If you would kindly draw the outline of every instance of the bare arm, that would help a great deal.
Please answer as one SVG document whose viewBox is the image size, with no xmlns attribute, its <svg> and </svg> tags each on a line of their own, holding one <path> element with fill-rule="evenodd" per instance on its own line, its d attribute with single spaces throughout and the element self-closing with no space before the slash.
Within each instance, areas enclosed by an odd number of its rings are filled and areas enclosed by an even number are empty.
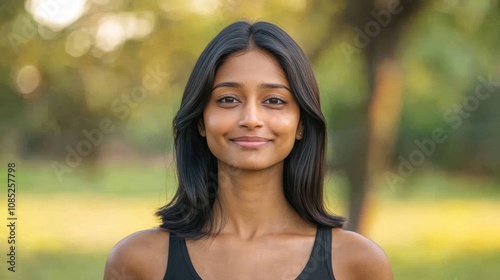
<svg viewBox="0 0 500 280">
<path fill-rule="evenodd" d="M 334 229 L 332 241 L 332 264 L 335 276 L 337 280 L 393 280 L 394 278 L 389 260 L 383 249 L 374 242 L 356 233 L 342 230 Z"/>
<path fill-rule="evenodd" d="M 116 244 L 111 251 L 107 260 L 104 273 L 104 280 L 131 280 L 162 279 L 165 273 L 168 257 L 168 232 L 162 231 L 158 229 L 151 229 L 137 232 L 125 238 Z"/>
</svg>

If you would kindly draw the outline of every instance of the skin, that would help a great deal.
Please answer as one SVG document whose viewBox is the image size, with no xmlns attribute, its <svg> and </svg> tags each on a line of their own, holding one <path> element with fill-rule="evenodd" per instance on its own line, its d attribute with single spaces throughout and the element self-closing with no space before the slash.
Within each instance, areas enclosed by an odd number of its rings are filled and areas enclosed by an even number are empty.
<svg viewBox="0 0 500 280">
<path fill-rule="evenodd" d="M 290 152 L 295 142 L 301 140 L 303 131 L 299 107 L 292 94 L 284 73 L 275 59 L 267 53 L 258 49 L 232 54 L 217 72 L 211 97 L 198 124 L 199 134 L 206 138 L 209 148 L 218 160 L 219 174 L 219 203 L 214 204 L 214 217 L 224 216 L 225 224 L 216 218 L 216 224 L 223 224 L 221 234 L 200 240 L 187 240 L 186 243 L 191 260 L 198 274 L 204 279 L 295 279 L 304 268 L 310 255 L 316 232 L 316 226 L 308 223 L 295 212 L 284 196 L 282 182 L 283 161 Z M 119 279 L 162 279 L 165 273 L 168 257 L 169 232 L 159 229 L 151 229 L 132 234 L 121 241 L 113 248 L 107 261 L 104 280 Z M 382 249 L 372 241 L 356 233 L 332 228 L 332 263 L 336 280 L 368 279 L 372 280 L 393 279 L 388 259 Z M 260 137 L 259 141 L 240 137 Z"/>
</svg>

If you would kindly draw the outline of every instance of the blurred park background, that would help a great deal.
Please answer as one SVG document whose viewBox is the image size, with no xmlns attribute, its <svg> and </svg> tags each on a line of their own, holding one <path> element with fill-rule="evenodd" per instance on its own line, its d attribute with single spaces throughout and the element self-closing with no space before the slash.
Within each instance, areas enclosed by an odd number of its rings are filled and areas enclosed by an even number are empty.
<svg viewBox="0 0 500 280">
<path fill-rule="evenodd" d="M 101 279 L 107 254 L 117 241 L 135 231 L 156 226 L 155 210 L 169 200 L 176 188 L 172 156 L 171 121 L 178 107 L 187 78 L 198 56 L 209 41 L 226 25 L 240 19 L 272 21 L 286 30 L 303 48 L 313 65 L 322 95 L 322 106 L 328 122 L 329 138 L 327 197 L 330 210 L 350 217 L 349 228 L 360 232 L 379 243 L 388 253 L 397 279 L 478 279 L 487 280 L 500 279 L 500 81 L 500 0 L 440 0 L 432 1 L 360 0 L 282 0 L 260 1 L 224 0 L 43 0 L 19 1 L 1 0 L 0 5 L 0 135 L 1 224 L 7 223 L 7 163 L 16 163 L 17 202 L 16 273 L 7 271 L 7 227 L 0 228 L 0 279 Z"/>
</svg>

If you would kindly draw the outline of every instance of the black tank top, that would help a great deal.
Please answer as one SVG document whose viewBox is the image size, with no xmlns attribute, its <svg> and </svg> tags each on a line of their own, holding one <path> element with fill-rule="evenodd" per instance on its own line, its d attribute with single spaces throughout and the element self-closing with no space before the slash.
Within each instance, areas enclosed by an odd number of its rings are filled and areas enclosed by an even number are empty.
<svg viewBox="0 0 500 280">
<path fill-rule="evenodd" d="M 308 261 L 305 267 L 296 279 L 297 280 L 335 280 L 333 273 L 331 256 L 332 246 L 332 232 L 331 228 L 319 226 L 317 230 L 312 251 Z M 184 238 L 181 238 L 170 233 L 168 261 L 166 273 L 163 280 L 203 280 L 197 273 L 190 259 Z"/>
</svg>

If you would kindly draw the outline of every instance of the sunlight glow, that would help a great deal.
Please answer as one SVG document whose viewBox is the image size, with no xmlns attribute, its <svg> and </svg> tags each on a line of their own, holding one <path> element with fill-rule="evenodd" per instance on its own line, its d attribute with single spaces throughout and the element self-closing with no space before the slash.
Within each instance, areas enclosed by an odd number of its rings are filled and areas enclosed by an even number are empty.
<svg viewBox="0 0 500 280">
<path fill-rule="evenodd" d="M 136 14 L 128 13 L 112 14 L 102 17 L 99 21 L 96 36 L 96 46 L 103 51 L 109 52 L 116 49 L 128 39 L 138 39 L 146 36 L 153 30 L 155 21 L 154 14 L 145 12 L 145 13 Z"/>
<path fill-rule="evenodd" d="M 124 26 L 121 24 L 119 19 L 115 17 L 107 17 L 100 20 L 96 36 L 96 46 L 101 49 L 105 51 L 111 51 L 117 48 L 125 39 L 125 33 Z"/>
<path fill-rule="evenodd" d="M 32 14 L 34 19 L 40 24 L 44 25 L 57 32 L 74 22 L 82 16 L 86 9 L 87 0 L 71 0 L 73 1 L 65 0 L 28 0 L 26 3 L 26 10 Z"/>
<path fill-rule="evenodd" d="M 219 2 L 218 0 L 191 0 L 192 4 L 191 6 L 193 11 L 196 13 L 201 14 L 209 14 L 213 12 L 218 8 Z"/>
</svg>

